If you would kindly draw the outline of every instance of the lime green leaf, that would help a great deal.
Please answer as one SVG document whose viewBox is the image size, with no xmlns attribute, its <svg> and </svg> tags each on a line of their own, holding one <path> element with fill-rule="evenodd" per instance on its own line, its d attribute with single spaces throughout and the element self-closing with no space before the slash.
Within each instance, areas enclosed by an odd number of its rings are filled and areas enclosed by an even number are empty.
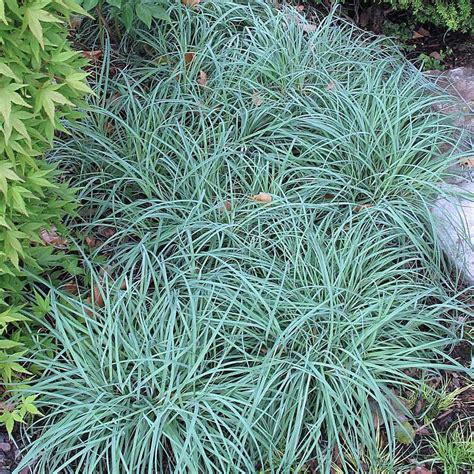
<svg viewBox="0 0 474 474">
<path fill-rule="evenodd" d="M 28 190 L 20 186 L 10 186 L 10 188 L 8 191 L 9 196 L 11 200 L 13 208 L 25 215 L 29 215 L 22 195 L 29 197 L 33 197 L 32 193 Z"/>
<path fill-rule="evenodd" d="M 52 62 L 57 63 L 62 63 L 70 60 L 70 59 L 79 55 L 79 53 L 75 51 L 64 51 L 54 55 L 51 59 Z"/>
<path fill-rule="evenodd" d="M 79 91 L 84 92 L 90 94 L 94 94 L 92 90 L 85 81 L 85 79 L 88 75 L 88 73 L 74 73 L 69 75 L 65 78 L 65 82 L 71 87 Z"/>
<path fill-rule="evenodd" d="M 13 181 L 24 181 L 11 169 L 13 168 L 13 164 L 6 162 L 0 162 L 0 177 L 4 177 L 6 179 Z"/>
<path fill-rule="evenodd" d="M 41 46 L 44 50 L 43 29 L 40 22 L 62 23 L 61 21 L 53 15 L 46 11 L 41 9 L 41 4 L 37 5 L 33 4 L 25 9 L 24 18 L 24 25 L 26 24 Z"/>
<path fill-rule="evenodd" d="M 4 216 L 0 215 L 0 226 L 4 227 L 8 229 L 11 229 L 11 227 L 7 222 Z"/>
<path fill-rule="evenodd" d="M 42 415 L 42 414 L 37 407 L 33 403 L 36 398 L 37 397 L 33 395 L 28 397 L 23 401 L 23 407 L 25 408 L 26 412 L 31 414 L 34 415 Z"/>
<path fill-rule="evenodd" d="M 0 162 L 0 190 L 6 197 L 8 189 L 7 180 L 14 181 L 18 181 L 22 182 L 23 181 L 11 168 L 14 166 L 10 163 L 6 162 Z"/>
<path fill-rule="evenodd" d="M 27 141 L 31 146 L 31 138 L 22 120 L 21 120 L 14 116 L 17 114 L 12 114 L 12 118 L 11 122 L 13 127 L 23 138 L 27 140 Z"/>
<path fill-rule="evenodd" d="M 6 123 L 10 121 L 11 109 L 12 103 L 26 107 L 32 107 L 15 91 L 23 87 L 22 85 L 14 84 L 10 84 L 0 89 L 0 111 Z"/>
<path fill-rule="evenodd" d="M 0 19 L 3 23 L 7 24 L 7 20 L 5 14 L 4 0 L 0 0 Z"/>
<path fill-rule="evenodd" d="M 48 116 L 51 122 L 54 123 L 55 115 L 55 103 L 62 105 L 68 105 L 73 106 L 74 104 L 68 100 L 65 96 L 53 89 L 48 88 L 42 90 L 38 95 L 36 103 L 36 110 L 43 108 Z"/>
<path fill-rule="evenodd" d="M 7 430 L 9 436 L 11 437 L 14 425 L 14 420 L 10 412 L 6 411 L 0 416 L 0 421 L 3 422 Z"/>
<path fill-rule="evenodd" d="M 19 342 L 16 342 L 8 340 L 0 340 L 0 349 L 7 349 L 21 345 Z"/>
<path fill-rule="evenodd" d="M 7 64 L 0 63 L 0 74 L 4 76 L 8 77 L 17 81 L 18 82 L 20 82 L 20 79 L 18 77 L 9 66 L 5 65 Z M 3 0 L 0 0 L 0 5 L 2 1 Z"/>
</svg>

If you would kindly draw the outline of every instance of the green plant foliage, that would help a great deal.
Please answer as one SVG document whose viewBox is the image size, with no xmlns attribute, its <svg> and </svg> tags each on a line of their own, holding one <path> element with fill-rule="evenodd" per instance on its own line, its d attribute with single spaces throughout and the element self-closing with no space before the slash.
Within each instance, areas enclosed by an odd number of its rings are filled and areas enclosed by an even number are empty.
<svg viewBox="0 0 474 474">
<path fill-rule="evenodd" d="M 444 434 L 438 433 L 435 429 L 434 437 L 429 441 L 435 455 L 435 461 L 441 464 L 443 469 L 443 473 L 450 474 L 455 474 L 463 472 L 470 472 L 474 463 L 474 445 L 473 420 L 472 417 L 462 419 L 451 428 Z"/>
<path fill-rule="evenodd" d="M 126 472 L 227 473 L 330 471 L 336 452 L 344 453 L 357 473 L 368 459 L 394 466 L 398 458 L 396 435 L 402 425 L 411 438 L 409 415 L 397 396 L 403 387 L 418 388 L 407 369 L 459 369 L 445 357 L 450 345 L 456 342 L 467 310 L 458 294 L 457 272 L 447 264 L 435 235 L 430 203 L 451 163 L 459 158 L 446 143 L 456 145 L 455 128 L 432 106 L 441 101 L 436 89 L 385 40 L 369 37 L 353 26 L 327 16 L 316 28 L 293 10 L 276 11 L 266 3 L 211 0 L 194 9 L 178 4 L 170 8 L 171 22 L 158 24 L 156 30 L 142 32 L 141 42 L 152 57 L 120 72 L 99 87 L 103 94 L 83 122 L 71 125 L 71 137 L 53 152 L 54 159 L 71 171 L 84 206 L 77 228 L 84 236 L 100 229 L 113 229 L 95 252 L 106 258 L 106 272 L 89 264 L 92 280 L 76 298 L 51 289 L 51 320 L 43 323 L 61 347 L 52 361 L 49 352 L 39 346 L 35 362 L 46 370 L 31 392 L 42 393 L 37 406 L 45 415 L 30 430 L 42 433 L 24 456 L 23 465 L 34 459 L 37 472 Z M 382 456 L 376 434 L 378 423 L 387 436 Z M 343 458 L 342 472 L 352 472 Z"/>
<path fill-rule="evenodd" d="M 150 29 L 153 19 L 169 19 L 166 9 L 169 0 L 82 0 L 81 4 L 85 10 L 90 11 L 97 7 L 102 11 L 106 8 L 110 13 L 113 20 L 121 22 L 125 26 L 127 30 L 130 30 L 135 20 L 138 20 Z"/>
<path fill-rule="evenodd" d="M 24 271 L 39 272 L 60 264 L 61 255 L 53 255 L 54 247 L 45 245 L 40 236 L 41 231 L 60 227 L 62 215 L 74 211 L 73 194 L 66 184 L 57 183 L 58 173 L 40 157 L 51 147 L 55 131 L 64 130 L 61 121 L 77 118 L 73 108 L 90 91 L 85 81 L 86 73 L 80 69 L 86 63 L 79 53 L 72 51 L 67 40 L 67 22 L 71 12 L 84 12 L 72 0 L 50 0 L 32 1 L 0 0 L 0 334 L 4 337 L 0 342 L 0 371 L 2 382 L 10 382 L 15 374 L 27 372 L 16 361 L 28 344 L 21 325 L 27 320 L 20 309 L 24 299 L 22 291 L 27 280 Z"/>
<path fill-rule="evenodd" d="M 412 12 L 417 20 L 423 22 L 427 22 L 456 31 L 469 31 L 474 32 L 474 10 L 472 0 L 385 0 L 397 9 L 408 10 Z"/>
</svg>

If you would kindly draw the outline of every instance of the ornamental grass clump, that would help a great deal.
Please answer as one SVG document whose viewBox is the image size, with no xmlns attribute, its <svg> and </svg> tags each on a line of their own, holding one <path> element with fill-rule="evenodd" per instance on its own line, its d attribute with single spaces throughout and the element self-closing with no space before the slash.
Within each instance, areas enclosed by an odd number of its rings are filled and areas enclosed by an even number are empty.
<svg viewBox="0 0 474 474">
<path fill-rule="evenodd" d="M 313 469 L 329 473 L 333 464 L 346 468 L 345 456 L 362 469 L 362 460 L 378 459 L 379 429 L 387 431 L 387 452 L 395 455 L 397 439 L 410 439 L 411 429 L 400 395 L 404 387 L 417 388 L 413 368 L 432 372 L 455 365 L 445 353 L 460 337 L 465 308 L 457 296 L 458 275 L 445 260 L 434 232 L 429 204 L 455 154 L 442 151 L 458 137 L 446 118 L 432 110 L 436 91 L 384 41 L 371 38 L 331 16 L 314 26 L 292 10 L 278 11 L 260 2 L 251 7 L 239 3 L 214 1 L 201 3 L 198 10 L 179 5 L 169 8 L 171 20 L 155 32 L 141 34 L 139 41 L 152 56 L 99 85 L 100 97 L 84 122 L 70 126 L 71 139 L 60 143 L 51 157 L 74 177 L 81 192 L 83 219 L 75 224 L 82 235 L 96 235 L 99 245 L 86 260 L 92 280 L 77 298 L 51 289 L 51 318 L 43 322 L 62 348 L 51 361 L 49 351 L 39 348 L 35 362 L 46 371 L 35 387 L 43 417 L 30 429 L 42 435 L 31 444 L 20 467 L 34 459 L 37 472 L 302 472 Z M 93 263 L 98 255 L 107 262 L 100 269 Z"/>
</svg>

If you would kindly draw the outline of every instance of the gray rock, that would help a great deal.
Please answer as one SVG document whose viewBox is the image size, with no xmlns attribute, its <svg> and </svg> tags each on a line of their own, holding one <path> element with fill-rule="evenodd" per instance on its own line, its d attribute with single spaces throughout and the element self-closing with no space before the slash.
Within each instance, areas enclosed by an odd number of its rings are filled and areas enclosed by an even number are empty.
<svg viewBox="0 0 474 474">
<path fill-rule="evenodd" d="M 441 241 L 442 247 L 454 264 L 462 273 L 467 284 L 474 285 L 474 182 L 464 182 L 450 187 L 454 192 L 462 194 L 438 198 L 434 204 L 433 212 L 436 222 L 437 233 Z"/>
<path fill-rule="evenodd" d="M 474 169 L 454 163 L 449 170 L 453 173 L 448 182 L 454 195 L 449 197 L 440 196 L 435 202 L 433 208 L 433 214 L 436 220 L 437 232 L 444 249 L 455 265 L 462 273 L 466 282 L 470 285 L 474 285 Z M 456 152 L 469 157 L 474 156 L 474 68 L 468 67 L 463 67 L 447 71 L 432 71 L 428 75 L 438 86 L 444 89 L 456 99 L 451 104 L 441 103 L 436 109 L 453 117 L 453 124 L 465 132 Z"/>
<path fill-rule="evenodd" d="M 449 105 L 444 104 L 436 108 L 444 113 L 453 115 L 455 125 L 456 125 L 474 134 L 474 68 L 463 67 L 445 71 L 431 71 L 426 74 L 438 85 L 458 100 Z"/>
</svg>

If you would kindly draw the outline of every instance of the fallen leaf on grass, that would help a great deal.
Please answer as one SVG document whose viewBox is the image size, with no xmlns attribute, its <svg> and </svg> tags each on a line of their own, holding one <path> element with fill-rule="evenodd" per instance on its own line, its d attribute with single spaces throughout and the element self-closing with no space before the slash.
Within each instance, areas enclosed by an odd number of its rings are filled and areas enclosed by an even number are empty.
<svg viewBox="0 0 474 474">
<path fill-rule="evenodd" d="M 423 466 L 416 466 L 416 467 L 411 469 L 410 472 L 410 474 L 432 474 L 432 471 L 428 469 Z"/>
<path fill-rule="evenodd" d="M 51 230 L 43 229 L 40 232 L 40 236 L 44 243 L 48 245 L 51 245 L 57 248 L 62 248 L 60 249 L 66 248 L 67 244 L 67 240 L 57 234 L 57 229 L 54 225 L 49 229 Z"/>
<path fill-rule="evenodd" d="M 317 25 L 309 23 L 305 23 L 301 25 L 304 32 L 309 33 L 316 31 L 318 27 Z"/>
<path fill-rule="evenodd" d="M 362 12 L 359 17 L 359 25 L 363 28 L 364 28 L 369 25 L 370 19 L 370 15 L 368 11 L 366 10 Z"/>
<path fill-rule="evenodd" d="M 92 248 L 98 246 L 98 242 L 95 238 L 88 236 L 86 236 L 84 240 L 86 245 Z"/>
<path fill-rule="evenodd" d="M 263 100 L 260 96 L 256 90 L 252 95 L 252 103 L 257 106 L 259 106 L 263 104 Z"/>
<path fill-rule="evenodd" d="M 415 406 L 414 413 L 415 415 L 419 415 L 421 412 L 423 408 L 424 404 L 424 401 L 421 397 L 420 399 L 418 399 Z"/>
<path fill-rule="evenodd" d="M 63 291 L 72 295 L 76 295 L 80 292 L 79 291 L 77 284 L 74 282 L 68 282 L 63 285 L 62 286 Z"/>
<path fill-rule="evenodd" d="M 106 238 L 109 238 L 115 235 L 117 231 L 116 230 L 115 228 L 111 227 L 102 227 L 99 231 L 100 235 L 101 235 Z"/>
<path fill-rule="evenodd" d="M 430 57 L 434 58 L 434 59 L 439 61 L 442 60 L 441 54 L 439 52 L 435 51 L 431 53 L 430 52 Z"/>
<path fill-rule="evenodd" d="M 208 81 L 208 77 L 206 72 L 202 70 L 201 70 L 199 74 L 199 76 L 198 83 L 203 86 L 205 86 L 206 85 Z"/>
<path fill-rule="evenodd" d="M 371 204 L 365 203 L 363 204 L 358 205 L 354 208 L 355 212 L 359 212 L 363 210 L 374 206 Z"/>
<path fill-rule="evenodd" d="M 188 7 L 192 8 L 196 8 L 199 4 L 202 1 L 200 0 L 182 0 L 182 4 Z"/>
<path fill-rule="evenodd" d="M 230 212 L 232 210 L 232 206 L 230 202 L 231 201 L 226 200 L 221 208 L 222 211 L 225 211 L 223 210 Z"/>
<path fill-rule="evenodd" d="M 470 168 L 474 168 L 474 157 L 470 157 L 466 158 L 463 158 L 459 160 L 460 165 L 463 166 Z"/>
<path fill-rule="evenodd" d="M 104 305 L 104 300 L 101 293 L 100 289 L 98 285 L 94 285 L 92 292 L 92 296 L 87 297 L 85 301 L 88 305 L 93 306 L 98 308 L 102 308 Z M 86 314 L 90 317 L 94 316 L 94 311 L 88 308 L 85 308 L 84 310 Z"/>
<path fill-rule="evenodd" d="M 265 204 L 271 203 L 273 199 L 271 195 L 267 193 L 261 192 L 259 194 L 251 196 L 251 199 L 256 202 L 260 203 Z"/>
<path fill-rule="evenodd" d="M 416 31 L 414 31 L 412 37 L 412 39 L 420 39 L 424 38 L 424 36 L 418 32 Z"/>
<path fill-rule="evenodd" d="M 95 61 L 99 60 L 102 56 L 102 51 L 100 50 L 95 50 L 91 51 L 82 51 L 82 55 L 86 58 L 90 60 Z"/>
<path fill-rule="evenodd" d="M 184 60 L 185 64 L 189 64 L 194 60 L 195 54 L 194 52 L 186 52 L 184 55 Z"/>
<path fill-rule="evenodd" d="M 104 126 L 104 130 L 105 134 L 109 136 L 110 135 L 113 133 L 114 129 L 114 125 L 113 121 L 109 120 L 110 121 L 105 122 Z"/>
<path fill-rule="evenodd" d="M 96 305 L 100 308 L 104 306 L 104 301 L 99 285 L 95 285 L 93 288 L 93 300 Z"/>
<path fill-rule="evenodd" d="M 431 434 L 429 430 L 426 426 L 422 426 L 416 430 L 416 434 L 420 436 L 427 436 Z"/>
</svg>

